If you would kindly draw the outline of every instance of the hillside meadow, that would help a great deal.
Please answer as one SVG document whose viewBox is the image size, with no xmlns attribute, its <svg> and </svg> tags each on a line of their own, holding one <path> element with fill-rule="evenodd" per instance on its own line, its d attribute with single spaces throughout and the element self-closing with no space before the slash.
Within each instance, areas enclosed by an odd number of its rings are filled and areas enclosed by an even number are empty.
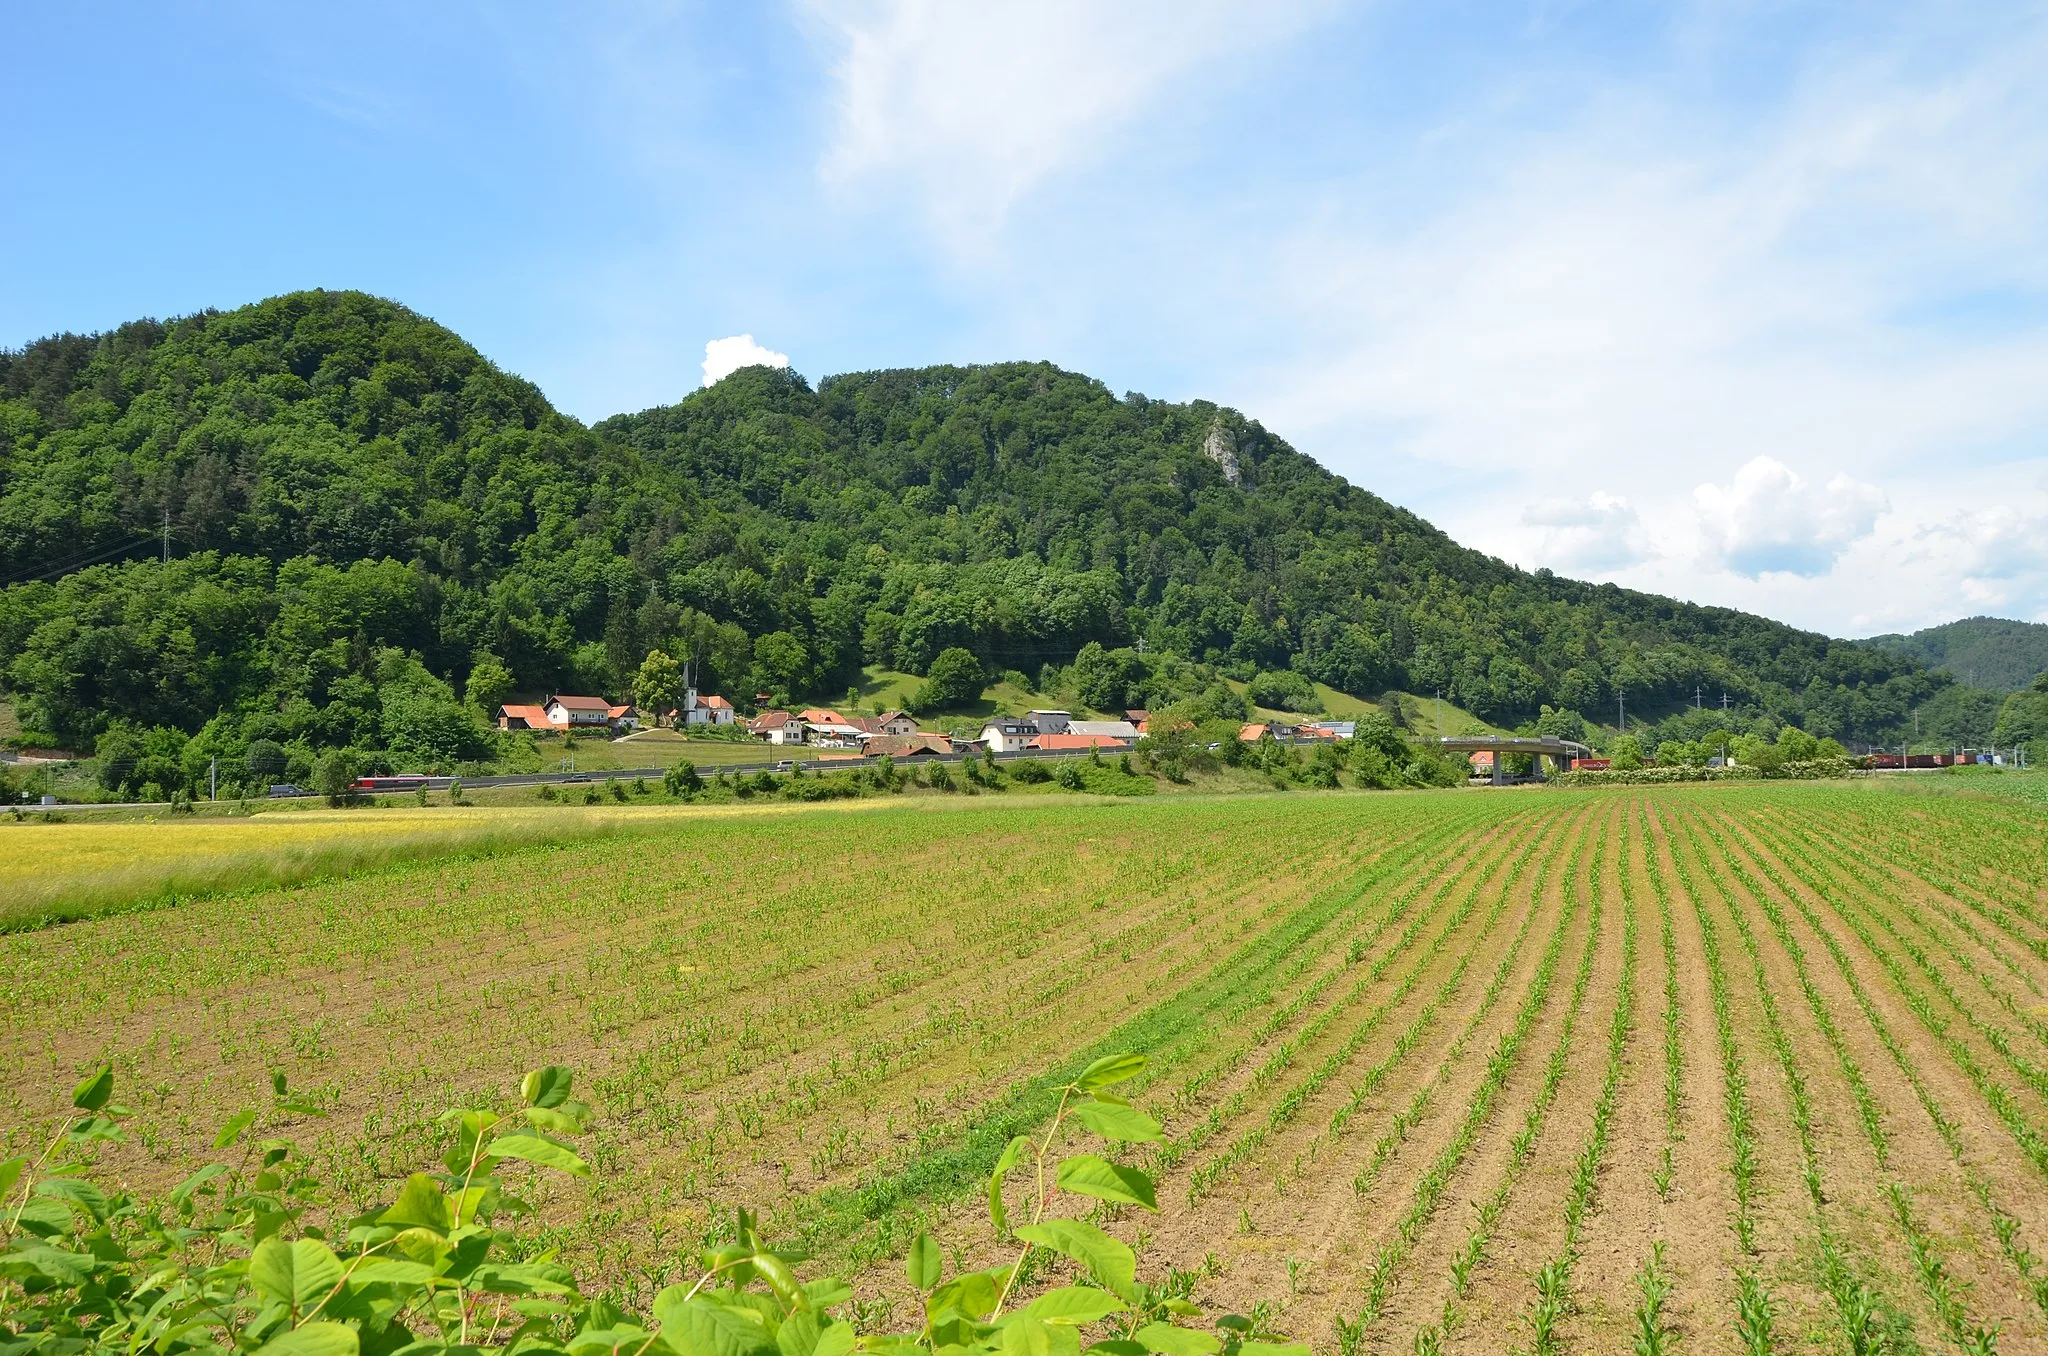
<svg viewBox="0 0 2048 1356">
<path fill-rule="evenodd" d="M 1092 1218 L 1206 1302 L 1254 1311 L 1326 1352 L 1564 1350 L 1813 1351 L 2048 1350 L 2048 812 L 2024 800 L 1902 795 L 1861 783 L 1506 792 L 887 801 L 823 808 L 635 809 L 632 830 L 519 844 L 502 817 L 494 850 L 375 863 L 345 878 L 226 890 L 155 910 L 0 936 L 0 1116 L 18 1153 L 98 1061 L 112 1062 L 135 1141 L 103 1152 L 108 1177 L 162 1190 L 201 1162 L 220 1124 L 285 1078 L 303 1106 L 273 1116 L 354 1204 L 380 1197 L 443 1147 L 442 1107 L 495 1104 L 525 1069 L 566 1064 L 595 1111 L 591 1180 L 554 1178 L 537 1193 L 543 1236 L 592 1285 L 643 1306 L 737 1203 L 761 1208 L 764 1230 L 905 1305 L 902 1254 L 929 1227 L 972 1266 L 1003 1256 L 978 1196 L 1009 1135 L 1049 1121 L 1060 1086 L 1096 1056 L 1127 1049 L 1149 1058 L 1131 1098 L 1163 1122 L 1162 1139 L 1120 1151 L 1158 1179 L 1158 1212 L 1099 1204 Z M 40 872 L 123 870 L 123 857 L 237 852 L 229 825 L 122 825 L 97 844 L 82 823 L 8 829 L 7 890 L 34 888 Z M 427 816 L 392 811 L 235 825 L 308 851 L 323 833 L 418 833 Z"/>
</svg>

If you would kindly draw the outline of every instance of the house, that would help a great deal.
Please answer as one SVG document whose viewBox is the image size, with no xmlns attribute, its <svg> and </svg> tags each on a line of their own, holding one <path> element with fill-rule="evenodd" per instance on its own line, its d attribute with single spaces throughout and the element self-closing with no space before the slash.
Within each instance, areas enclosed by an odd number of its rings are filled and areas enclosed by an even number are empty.
<svg viewBox="0 0 2048 1356">
<path fill-rule="evenodd" d="M 1040 732 L 1050 734 L 1068 734 L 1105 737 L 1124 743 L 1134 743 L 1139 737 L 1139 730 L 1128 720 L 1109 721 L 1070 721 L 1061 729 L 1047 730 L 1042 727 Z"/>
<path fill-rule="evenodd" d="M 771 710 L 762 713 L 749 722 L 747 728 L 753 736 L 774 745 L 801 744 L 806 742 L 805 724 L 786 711 Z"/>
<path fill-rule="evenodd" d="M 1124 718 L 1134 726 L 1142 730 L 1148 722 L 1150 717 L 1149 710 L 1141 708 L 1125 710 Z"/>
<path fill-rule="evenodd" d="M 1039 733 L 1056 734 L 1067 732 L 1071 719 L 1070 713 L 1062 710 L 1034 710 L 1026 713 L 1025 720 L 1031 723 Z"/>
<path fill-rule="evenodd" d="M 1031 739 L 1028 746 L 1032 751 L 1047 752 L 1064 752 L 1094 749 L 1126 749 L 1129 745 L 1123 740 L 1109 735 L 1066 732 L 1054 734 L 1040 734 Z"/>
<path fill-rule="evenodd" d="M 735 723 L 736 712 L 729 700 L 714 694 L 700 697 L 694 688 L 686 689 L 679 722 L 686 727 L 697 726 L 729 726 Z"/>
<path fill-rule="evenodd" d="M 1040 735 L 1041 729 L 1033 720 L 1001 717 L 985 723 L 978 741 L 995 753 L 1022 751 L 1029 747 L 1032 740 Z"/>
<path fill-rule="evenodd" d="M 550 724 L 555 728 L 562 729 L 606 726 L 610 720 L 611 704 L 603 698 L 562 694 L 548 696 L 544 704 Z"/>
<path fill-rule="evenodd" d="M 608 707 L 607 714 L 607 725 L 614 731 L 638 729 L 639 716 L 635 707 L 630 704 Z"/>
<path fill-rule="evenodd" d="M 846 723 L 836 711 L 820 708 L 808 708 L 799 713 L 797 718 L 807 725 L 818 724 L 843 725 Z"/>
<path fill-rule="evenodd" d="M 896 735 L 914 735 L 918 733 L 915 721 L 903 711 L 886 711 L 874 719 L 870 727 L 877 733 Z"/>
<path fill-rule="evenodd" d="M 890 756 L 894 759 L 929 755 L 946 755 L 954 752 L 953 741 L 943 734 L 907 733 L 878 734 L 867 739 L 862 748 L 868 757 Z"/>
<path fill-rule="evenodd" d="M 1299 728 L 1299 733 L 1307 737 L 1323 739 L 1346 740 L 1354 738 L 1356 733 L 1356 722 L 1327 720 L 1310 723 Z"/>
<path fill-rule="evenodd" d="M 1263 738 L 1270 737 L 1277 740 L 1289 738 L 1294 732 L 1292 728 L 1276 722 L 1248 722 L 1241 728 L 1238 738 L 1244 742 L 1255 742 Z"/>
<path fill-rule="evenodd" d="M 516 705 L 506 704 L 499 708 L 497 725 L 501 731 L 553 731 L 559 728 L 551 721 L 546 707 L 539 705 Z"/>
</svg>

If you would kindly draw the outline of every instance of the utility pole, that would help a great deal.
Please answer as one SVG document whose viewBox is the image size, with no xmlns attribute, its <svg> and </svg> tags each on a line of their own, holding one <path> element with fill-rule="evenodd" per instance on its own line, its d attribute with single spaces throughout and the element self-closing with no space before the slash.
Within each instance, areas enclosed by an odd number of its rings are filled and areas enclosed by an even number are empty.
<svg viewBox="0 0 2048 1356">
<path fill-rule="evenodd" d="M 1626 734 L 1625 721 L 1625 692 L 1617 687 L 1618 721 L 1618 733 Z"/>
<path fill-rule="evenodd" d="M 169 554 L 169 517 L 168 506 L 163 510 L 162 529 L 162 562 L 167 566 Z"/>
<path fill-rule="evenodd" d="M 217 775 L 218 761 L 217 756 L 210 759 L 209 776 L 209 801 L 217 800 Z"/>
<path fill-rule="evenodd" d="M 1435 701 L 1435 713 L 1438 736 L 1440 743 L 1443 738 L 1442 701 L 1441 687 L 1434 689 Z"/>
<path fill-rule="evenodd" d="M 1696 682 L 1695 691 L 1695 707 L 1696 711 L 1702 709 L 1702 687 Z"/>
<path fill-rule="evenodd" d="M 1729 708 L 1729 698 L 1725 688 L 1721 695 L 1721 706 L 1724 712 Z"/>
</svg>

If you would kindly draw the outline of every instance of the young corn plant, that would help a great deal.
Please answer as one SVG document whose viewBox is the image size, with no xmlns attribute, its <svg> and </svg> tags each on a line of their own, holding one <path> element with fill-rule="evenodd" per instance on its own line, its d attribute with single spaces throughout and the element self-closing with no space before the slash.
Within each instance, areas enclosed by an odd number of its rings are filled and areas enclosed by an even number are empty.
<svg viewBox="0 0 2048 1356">
<path fill-rule="evenodd" d="M 1678 1336 L 1671 1326 L 1665 1311 L 1673 1286 L 1664 1266 L 1664 1244 L 1661 1239 L 1653 1242 L 1651 1255 L 1634 1279 L 1640 1298 L 1634 1312 L 1634 1327 L 1631 1345 L 1632 1356 L 1669 1356 L 1676 1348 Z"/>
</svg>

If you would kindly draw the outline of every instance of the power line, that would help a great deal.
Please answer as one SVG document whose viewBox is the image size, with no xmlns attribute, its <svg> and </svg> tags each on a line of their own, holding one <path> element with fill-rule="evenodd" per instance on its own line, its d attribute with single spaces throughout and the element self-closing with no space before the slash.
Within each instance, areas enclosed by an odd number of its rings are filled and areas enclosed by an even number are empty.
<svg viewBox="0 0 2048 1356">
<path fill-rule="evenodd" d="M 0 586 L 33 581 L 69 573 L 116 556 L 128 553 L 144 545 L 154 544 L 155 533 L 94 552 L 81 554 L 62 559 L 58 562 L 0 578 Z"/>
</svg>

